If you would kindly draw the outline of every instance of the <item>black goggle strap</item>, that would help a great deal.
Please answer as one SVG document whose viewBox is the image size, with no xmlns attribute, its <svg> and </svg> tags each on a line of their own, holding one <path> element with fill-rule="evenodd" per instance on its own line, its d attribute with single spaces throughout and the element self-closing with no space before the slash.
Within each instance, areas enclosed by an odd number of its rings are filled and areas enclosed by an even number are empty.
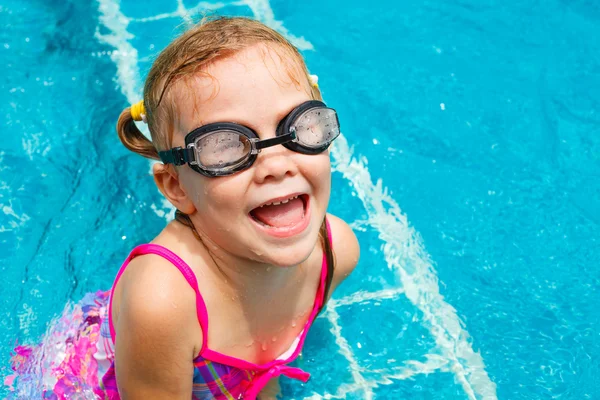
<svg viewBox="0 0 600 400">
<path fill-rule="evenodd" d="M 164 164 L 173 164 L 177 166 L 183 165 L 195 161 L 194 155 L 193 148 L 190 147 L 186 148 L 177 147 L 166 151 L 162 151 L 158 152 L 159 156 Z"/>
<path fill-rule="evenodd" d="M 252 154 L 257 154 L 262 149 L 294 141 L 296 140 L 296 131 L 293 129 L 287 134 L 268 139 L 261 140 L 255 139 L 251 139 L 253 145 Z"/>
</svg>

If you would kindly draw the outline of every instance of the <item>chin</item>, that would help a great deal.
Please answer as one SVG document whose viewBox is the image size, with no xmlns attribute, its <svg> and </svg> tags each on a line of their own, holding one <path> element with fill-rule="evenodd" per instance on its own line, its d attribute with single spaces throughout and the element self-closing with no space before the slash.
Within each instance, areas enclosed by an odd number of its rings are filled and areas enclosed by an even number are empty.
<svg viewBox="0 0 600 400">
<path fill-rule="evenodd" d="M 283 253 L 281 257 L 277 257 L 275 254 L 274 257 L 269 257 L 272 259 L 268 262 L 276 267 L 285 268 L 291 268 L 299 265 L 308 259 L 312 251 L 311 251 L 306 254 L 302 254 L 294 255 L 290 256 L 289 254 L 285 255 Z"/>
<path fill-rule="evenodd" d="M 308 235 L 300 240 L 286 245 L 276 245 L 265 243 L 263 251 L 255 251 L 255 254 L 262 254 L 262 256 L 257 257 L 256 261 L 262 262 L 284 268 L 294 267 L 302 263 L 307 260 L 314 250 L 318 239 L 318 230 L 312 235 Z"/>
</svg>

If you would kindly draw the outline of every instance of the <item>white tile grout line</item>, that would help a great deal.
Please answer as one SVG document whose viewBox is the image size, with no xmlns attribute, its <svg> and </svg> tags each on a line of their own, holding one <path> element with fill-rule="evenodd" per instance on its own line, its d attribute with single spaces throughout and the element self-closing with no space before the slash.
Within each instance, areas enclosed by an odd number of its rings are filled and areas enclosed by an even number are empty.
<svg viewBox="0 0 600 400">
<path fill-rule="evenodd" d="M 176 10 L 172 12 L 163 13 L 147 17 L 129 18 L 129 22 L 148 22 L 171 18 L 179 18 L 183 19 L 185 23 L 189 24 L 193 22 L 193 18 L 197 13 L 210 11 L 219 9 L 224 7 L 227 3 L 217 3 L 201 2 L 191 9 L 185 7 L 182 0 L 178 0 Z"/>
<path fill-rule="evenodd" d="M 99 42 L 108 44 L 117 50 L 111 52 L 111 59 L 116 65 L 118 73 L 117 76 L 117 82 L 128 101 L 132 104 L 136 102 L 139 97 L 139 82 L 138 51 L 128 42 L 135 37 L 126 30 L 130 20 L 121 12 L 118 0 L 98 0 L 100 13 L 99 20 L 111 32 L 107 34 L 101 34 L 99 28 L 96 29 L 95 36 Z"/>
<path fill-rule="evenodd" d="M 188 10 L 186 9 L 184 3 L 183 5 L 183 0 L 177 0 L 177 13 L 184 21 L 187 25 L 193 24 L 192 23 L 192 19 L 190 14 Z"/>
<path fill-rule="evenodd" d="M 366 166 L 366 157 L 358 161 L 352 158 L 352 151 L 344 137 L 342 135 L 332 150 L 336 170 L 342 173 L 357 193 L 369 215 L 369 224 L 380 233 L 380 238 L 384 243 L 383 251 L 389 267 L 396 270 L 402 281 L 407 298 L 423 312 L 425 325 L 431 332 L 444 355 L 452 363 L 451 370 L 470 398 L 496 399 L 496 387 L 486 373 L 481 356 L 474 352 L 468 340 L 469 335 L 462 327 L 454 309 L 442 299 L 437 284 L 437 277 L 427 254 L 422 247 L 420 237 L 408 224 L 405 216 L 384 188 L 381 179 L 374 186 Z M 105 35 L 96 32 L 97 39 L 118 49 L 110 55 L 117 66 L 119 83 L 129 102 L 134 103 L 139 96 L 139 73 L 137 63 L 137 50 L 127 41 L 133 37 L 126 29 L 131 20 L 122 15 L 117 0 L 99 0 L 100 20 L 112 33 Z M 249 6 L 256 18 L 285 34 L 302 50 L 314 49 L 311 43 L 302 38 L 293 37 L 274 16 L 268 0 L 244 0 L 233 4 Z M 341 335 L 341 328 L 337 322 L 338 314 L 333 306 L 329 316 L 338 345 L 351 365 L 359 366 L 346 340 Z M 354 368 L 353 376 L 359 388 L 368 388 L 367 395 L 372 396 L 371 385 L 359 373 L 358 368 Z M 178 13 L 187 13 L 182 3 L 178 0 Z"/>
<path fill-rule="evenodd" d="M 330 299 L 328 303 L 328 307 L 331 306 L 337 307 L 342 306 L 346 306 L 351 305 L 357 303 L 361 303 L 373 300 L 395 299 L 399 297 L 399 295 L 404 293 L 404 290 L 396 288 L 397 289 L 386 289 L 375 292 L 360 291 L 344 297 L 339 299 Z"/>
<path fill-rule="evenodd" d="M 253 13 L 255 18 L 270 27 L 276 30 L 294 44 L 299 50 L 314 50 L 314 46 L 307 40 L 303 37 L 297 37 L 289 32 L 284 26 L 282 21 L 276 20 L 272 9 L 269 3 L 269 0 L 242 0 L 231 4 L 238 5 L 245 5 L 249 7 Z"/>
</svg>

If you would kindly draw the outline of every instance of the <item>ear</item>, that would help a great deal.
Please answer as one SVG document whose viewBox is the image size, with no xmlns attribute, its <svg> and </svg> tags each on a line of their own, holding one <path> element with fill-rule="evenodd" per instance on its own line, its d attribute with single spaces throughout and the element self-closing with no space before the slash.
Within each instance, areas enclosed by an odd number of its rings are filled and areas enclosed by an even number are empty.
<svg viewBox="0 0 600 400">
<path fill-rule="evenodd" d="M 196 209 L 193 203 L 185 191 L 182 185 L 176 170 L 172 165 L 168 165 L 158 162 L 152 166 L 155 183 L 160 191 L 169 201 L 175 207 L 182 212 L 189 215 L 194 213 Z"/>
</svg>

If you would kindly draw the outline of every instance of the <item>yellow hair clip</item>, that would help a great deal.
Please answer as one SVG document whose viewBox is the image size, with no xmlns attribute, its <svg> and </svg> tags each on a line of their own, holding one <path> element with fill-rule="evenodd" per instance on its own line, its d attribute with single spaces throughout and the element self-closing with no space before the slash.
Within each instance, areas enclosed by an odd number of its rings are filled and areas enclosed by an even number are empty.
<svg viewBox="0 0 600 400">
<path fill-rule="evenodd" d="M 312 75 L 309 75 L 311 86 L 318 89 L 319 88 L 318 81 L 318 76 L 314 74 L 310 74 Z"/>
<path fill-rule="evenodd" d="M 137 121 L 141 121 L 144 119 L 145 115 L 146 114 L 143 100 L 142 100 L 137 103 L 132 105 L 130 109 L 131 117 L 132 115 L 133 120 Z"/>
</svg>

